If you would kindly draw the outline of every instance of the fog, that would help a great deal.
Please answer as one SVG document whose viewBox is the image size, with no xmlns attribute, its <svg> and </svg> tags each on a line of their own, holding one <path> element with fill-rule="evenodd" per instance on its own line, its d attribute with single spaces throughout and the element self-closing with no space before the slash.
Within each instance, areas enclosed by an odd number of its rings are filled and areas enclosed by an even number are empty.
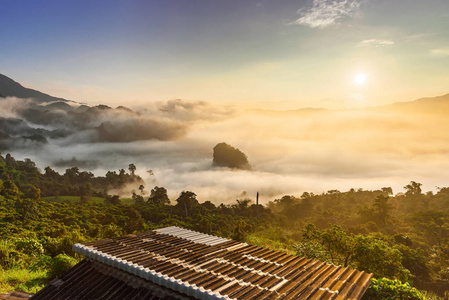
<svg viewBox="0 0 449 300">
<path fill-rule="evenodd" d="M 74 165 L 102 176 L 109 170 L 127 169 L 129 163 L 134 163 L 140 176 L 146 181 L 146 191 L 157 185 L 167 189 L 173 201 L 182 190 L 190 190 L 197 194 L 200 201 L 210 200 L 216 204 L 233 201 L 246 195 L 253 199 L 258 190 L 264 203 L 286 194 L 299 196 L 304 192 L 322 193 L 332 189 L 345 191 L 351 188 L 376 189 L 392 187 L 395 193 L 404 192 L 403 187 L 412 180 L 422 183 L 424 192 L 449 185 L 449 121 L 446 117 L 449 111 L 448 96 L 432 99 L 381 107 L 352 110 L 325 110 L 303 109 L 292 111 L 243 110 L 236 107 L 219 106 L 203 101 L 174 100 L 153 104 L 147 107 L 130 109 L 122 107 L 117 108 L 58 105 L 39 105 L 30 100 L 8 98 L 0 100 L 0 129 L 4 136 L 0 141 L 2 156 L 9 152 L 18 159 L 32 158 L 42 170 L 48 164 L 63 174 L 65 169 Z M 212 149 L 219 142 L 226 142 L 247 154 L 252 170 L 236 170 L 212 167 Z M 147 170 L 152 170 L 155 176 L 150 176 Z"/>
</svg>

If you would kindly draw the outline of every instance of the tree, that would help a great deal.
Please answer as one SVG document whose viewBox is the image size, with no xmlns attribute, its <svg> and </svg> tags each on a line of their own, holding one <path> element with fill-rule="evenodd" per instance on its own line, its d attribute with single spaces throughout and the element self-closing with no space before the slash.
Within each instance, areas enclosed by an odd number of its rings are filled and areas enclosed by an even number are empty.
<svg viewBox="0 0 449 300">
<path fill-rule="evenodd" d="M 12 167 L 16 165 L 16 160 L 8 153 L 5 158 L 5 161 L 7 165 Z"/>
<path fill-rule="evenodd" d="M 24 222 L 30 219 L 31 219 L 31 217 L 35 215 L 37 211 L 37 204 L 35 200 L 33 199 L 26 198 L 24 199 L 17 199 L 15 203 L 15 208 L 17 212 L 21 217 L 21 221 Z"/>
<path fill-rule="evenodd" d="M 144 223 L 145 224 L 143 219 L 140 213 L 135 209 L 131 208 L 127 211 L 126 215 L 128 218 L 124 227 L 127 232 L 130 233 L 143 229 L 145 227 Z"/>
<path fill-rule="evenodd" d="M 245 239 L 247 234 L 246 231 L 246 229 L 248 226 L 244 220 L 237 220 L 234 227 L 233 232 L 231 236 L 232 239 L 240 242 L 244 242 Z"/>
<path fill-rule="evenodd" d="M 17 186 L 10 180 L 8 180 L 4 182 L 3 185 L 2 195 L 9 196 L 16 196 L 19 194 L 19 190 Z"/>
<path fill-rule="evenodd" d="M 388 196 L 380 195 L 379 195 L 375 198 L 373 206 L 375 215 L 377 220 L 379 220 L 380 225 L 386 226 L 387 221 L 391 216 L 391 212 L 393 208 L 391 204 L 388 202 L 389 198 Z"/>
<path fill-rule="evenodd" d="M 430 245 L 437 245 L 440 247 L 449 240 L 449 214 L 445 212 L 441 211 L 428 211 L 415 214 L 412 218 L 413 227 L 417 232 L 427 239 Z"/>
<path fill-rule="evenodd" d="M 132 163 L 130 164 L 129 165 L 128 170 L 130 171 L 132 176 L 135 176 L 136 166 Z"/>
<path fill-rule="evenodd" d="M 381 187 L 382 192 L 389 196 L 393 195 L 393 191 L 391 187 L 383 187 L 382 189 Z"/>
<path fill-rule="evenodd" d="M 356 268 L 367 272 L 374 273 L 374 277 L 385 277 L 407 281 L 410 276 L 410 272 L 402 264 L 402 255 L 400 251 L 389 246 L 388 243 L 374 236 L 369 236 L 357 235 L 355 237 L 354 248 L 354 252 L 352 256 L 352 259 Z"/>
<path fill-rule="evenodd" d="M 143 196 L 139 195 L 137 195 L 134 191 L 132 194 L 132 198 L 135 202 L 135 204 L 143 204 L 144 202 Z"/>
<path fill-rule="evenodd" d="M 321 231 L 317 230 L 316 226 L 312 224 L 308 224 L 303 231 L 303 240 L 295 246 L 298 254 L 304 254 L 308 257 L 315 258 L 346 266 L 351 266 L 372 273 L 377 277 L 386 277 L 403 280 L 408 280 L 410 273 L 402 264 L 402 255 L 400 251 L 391 247 L 388 243 L 378 237 L 348 234 L 339 226 L 330 224 L 329 228 Z"/>
<path fill-rule="evenodd" d="M 139 189 L 142 196 L 144 195 L 144 188 L 146 188 L 142 185 L 140 185 L 138 189 Z"/>
<path fill-rule="evenodd" d="M 403 188 L 407 190 L 406 191 L 405 195 L 408 196 L 417 196 L 422 194 L 422 192 L 421 188 L 422 184 L 414 181 L 411 181 L 410 184 L 408 184 Z"/>
<path fill-rule="evenodd" d="M 35 200 L 39 200 L 41 196 L 41 192 L 40 189 L 30 184 L 28 184 L 22 189 L 24 192 L 26 198 L 29 198 Z"/>
<path fill-rule="evenodd" d="M 176 199 L 177 203 L 176 207 L 179 209 L 184 210 L 185 212 L 186 217 L 188 217 L 192 210 L 195 206 L 199 205 L 199 203 L 197 199 L 196 198 L 196 194 L 190 191 L 182 191 L 179 197 Z"/>
<path fill-rule="evenodd" d="M 167 191 L 164 187 L 160 187 L 156 186 L 151 190 L 150 197 L 148 198 L 148 202 L 154 204 L 162 205 L 166 205 L 170 204 L 170 199 L 168 198 Z"/>
<path fill-rule="evenodd" d="M 114 196 L 107 195 L 105 198 L 105 203 L 108 203 L 113 205 L 117 205 L 121 204 L 121 201 L 118 195 L 112 195 Z"/>
<path fill-rule="evenodd" d="M 240 199 L 242 200 L 237 199 L 236 201 L 237 203 L 236 207 L 238 211 L 243 212 L 248 208 L 252 201 L 251 199 L 246 198 L 244 199 Z"/>
<path fill-rule="evenodd" d="M 330 225 L 330 227 L 324 230 L 321 234 L 320 238 L 323 244 L 327 249 L 330 255 L 331 261 L 333 263 L 341 264 L 345 267 L 347 267 L 354 250 L 354 240 L 352 235 L 347 235 L 340 226 L 334 225 Z"/>
<path fill-rule="evenodd" d="M 54 179 L 59 178 L 60 174 L 52 169 L 52 168 L 48 166 L 43 170 L 45 170 L 45 174 L 44 172 L 45 177 L 47 177 L 51 179 Z"/>
</svg>

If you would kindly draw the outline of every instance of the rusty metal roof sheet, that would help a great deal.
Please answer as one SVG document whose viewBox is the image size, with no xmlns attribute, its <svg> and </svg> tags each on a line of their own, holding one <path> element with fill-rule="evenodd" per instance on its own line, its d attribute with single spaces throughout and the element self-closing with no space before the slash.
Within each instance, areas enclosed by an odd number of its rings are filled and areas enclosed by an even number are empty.
<svg viewBox="0 0 449 300">
<path fill-rule="evenodd" d="M 61 276 L 55 279 L 48 285 L 29 299 L 32 300 L 63 300 L 79 300 L 83 299 L 87 300 L 102 299 L 118 299 L 123 300 L 127 299 L 144 300 L 174 300 L 178 299 L 187 300 L 192 300 L 192 298 L 154 284 L 136 276 L 110 266 L 89 259 L 85 259 L 79 263 Z"/>
<path fill-rule="evenodd" d="M 129 273 L 161 286 L 198 299 L 291 299 L 295 298 L 306 299 L 360 299 L 370 284 L 371 274 L 318 261 L 290 255 L 230 240 L 214 237 L 175 227 L 169 227 L 134 235 L 130 235 L 114 239 L 106 239 L 72 246 L 74 251 L 94 260 Z"/>
</svg>

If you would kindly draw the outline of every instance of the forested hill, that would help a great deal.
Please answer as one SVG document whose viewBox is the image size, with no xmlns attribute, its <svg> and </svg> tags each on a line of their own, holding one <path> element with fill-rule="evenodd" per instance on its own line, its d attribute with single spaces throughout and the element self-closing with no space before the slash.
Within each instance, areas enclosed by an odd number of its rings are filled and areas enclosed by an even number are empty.
<svg viewBox="0 0 449 300">
<path fill-rule="evenodd" d="M 136 168 L 134 164 L 129 164 L 128 168 L 129 174 L 123 168 L 118 171 L 108 171 L 104 177 L 95 177 L 93 173 L 86 171 L 82 171 L 77 167 L 68 168 L 63 175 L 55 171 L 49 166 L 45 168 L 43 173 L 37 168 L 34 162 L 29 159 L 22 161 L 16 161 L 9 153 L 4 158 L 0 155 L 0 173 L 1 179 L 5 182 L 12 182 L 28 197 L 29 191 L 39 189 L 42 197 L 58 196 L 62 195 L 106 197 L 109 190 L 118 190 L 122 189 L 129 190 L 133 189 L 137 191 L 140 185 L 144 184 L 142 178 L 135 174 Z"/>
<path fill-rule="evenodd" d="M 44 93 L 28 88 L 23 87 L 22 85 L 8 77 L 4 75 L 0 74 L 0 97 L 7 97 L 28 98 L 32 98 L 40 103 L 47 102 L 61 101 L 64 102 L 72 102 L 74 101 L 67 100 L 62 98 L 54 97 Z"/>
<path fill-rule="evenodd" d="M 174 225 L 292 253 L 366 271 L 374 274 L 373 283 L 367 294 L 367 299 L 423 299 L 425 292 L 420 292 L 411 286 L 437 293 L 442 297 L 449 288 L 449 188 L 441 186 L 436 193 L 422 191 L 420 183 L 412 181 L 404 186 L 404 193 L 393 194 L 392 188 L 386 187 L 371 191 L 356 188 L 345 192 L 332 190 L 318 194 L 306 192 L 299 196 L 287 195 L 269 202 L 266 206 L 253 204 L 249 198 L 237 199 L 235 203 L 217 205 L 205 199 L 198 199 L 194 191 L 184 191 L 175 199 L 169 199 L 165 187 L 149 187 L 150 193 L 146 193 L 142 179 L 134 174 L 137 166 L 130 164 L 128 170 L 110 171 L 103 177 L 96 177 L 75 167 L 67 169 L 62 175 L 47 166 L 42 173 L 30 159 L 16 160 L 9 154 L 0 158 L 0 267 L 5 275 L 0 278 L 0 293 L 12 289 L 35 292 L 53 278 L 81 258 L 71 251 L 71 245 L 78 242 L 119 236 L 165 226 Z M 134 188 L 127 199 L 108 194 L 109 189 L 129 185 Z"/>
</svg>

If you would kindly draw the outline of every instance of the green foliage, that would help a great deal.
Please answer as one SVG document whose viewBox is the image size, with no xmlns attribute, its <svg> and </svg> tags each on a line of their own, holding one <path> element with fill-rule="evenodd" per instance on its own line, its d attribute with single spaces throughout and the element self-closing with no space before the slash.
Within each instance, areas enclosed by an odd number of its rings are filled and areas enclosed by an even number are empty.
<svg viewBox="0 0 449 300">
<path fill-rule="evenodd" d="M 328 255 L 324 247 L 319 243 L 318 243 L 311 241 L 306 240 L 298 243 L 294 245 L 295 251 L 296 249 L 296 255 L 304 257 L 311 259 L 316 259 L 324 261 L 328 261 L 329 259 Z"/>
<path fill-rule="evenodd" d="M 36 257 L 41 255 L 44 253 L 44 249 L 42 245 L 38 240 L 30 238 L 26 238 L 22 237 L 15 240 L 14 245 L 15 243 L 15 248 L 20 250 L 20 251 L 26 255 L 32 256 Z"/>
<path fill-rule="evenodd" d="M 173 225 L 288 252 L 374 273 L 375 277 L 412 282 L 441 294 L 440 286 L 447 285 L 449 280 L 449 188 L 439 188 L 438 193 L 423 193 L 419 183 L 413 182 L 406 186 L 406 194 L 393 196 L 391 188 L 370 191 L 359 189 L 351 189 L 345 193 L 334 189 L 321 194 L 305 192 L 299 197 L 287 195 L 269 202 L 267 206 L 253 204 L 251 199 L 244 197 L 231 204 L 216 205 L 208 200 L 201 204 L 193 191 L 185 191 L 180 194 L 174 206 L 170 205 L 166 189 L 162 187 L 153 188 L 147 202 L 142 201 L 144 192 L 143 181 L 130 169 L 131 174 L 127 174 L 124 169 L 107 172 L 105 177 L 97 177 L 76 167 L 68 168 L 63 176 L 47 166 L 43 175 L 31 160 L 17 161 L 9 154 L 4 160 L 0 154 L 0 267 L 6 272 L 21 269 L 29 273 L 35 271 L 51 270 L 53 277 L 63 269 L 53 260 L 74 263 L 70 256 L 76 256 L 71 249 L 74 243 L 105 238 L 111 238 L 155 228 Z M 140 194 L 133 199 L 107 195 L 106 190 L 128 186 L 135 190 L 140 189 Z M 31 284 L 25 279 L 7 286 L 29 290 L 41 283 Z M 426 281 L 426 286 L 417 284 Z"/>
<path fill-rule="evenodd" d="M 52 261 L 52 257 L 47 255 L 42 255 L 32 262 L 32 264 L 27 268 L 31 271 L 47 270 L 50 265 L 51 265 Z"/>
<path fill-rule="evenodd" d="M 149 196 L 148 202 L 152 204 L 163 204 L 167 205 L 170 204 L 170 200 L 167 194 L 167 190 L 163 187 L 161 187 L 155 186 L 151 191 L 150 198 Z"/>
<path fill-rule="evenodd" d="M 77 264 L 77 260 L 74 258 L 65 254 L 59 254 L 51 260 L 47 270 L 49 279 L 50 278 L 54 278 L 59 276 L 66 271 L 72 267 Z"/>
<path fill-rule="evenodd" d="M 242 242 L 245 240 L 247 233 L 246 231 L 248 226 L 244 220 L 238 220 L 235 225 L 234 228 L 233 232 L 231 236 L 232 239 L 238 241 Z"/>
<path fill-rule="evenodd" d="M 389 246 L 387 242 L 372 236 L 364 237 L 366 236 L 357 235 L 356 240 L 355 247 L 353 256 L 353 260 L 357 268 L 374 274 L 375 277 L 385 277 L 408 281 L 411 277 L 410 271 L 405 268 L 402 264 L 402 256 L 400 251 Z"/>
<path fill-rule="evenodd" d="M 37 203 L 35 199 L 25 198 L 20 198 L 15 201 L 15 207 L 17 212 L 20 216 L 21 221 L 23 222 L 28 221 L 36 214 L 37 208 Z"/>
<path fill-rule="evenodd" d="M 18 262 L 20 259 L 20 252 L 16 251 L 15 246 L 15 245 L 12 241 L 6 240 L 0 240 L 0 269 L 9 269 L 14 267 L 17 266 Z"/>
<path fill-rule="evenodd" d="M 180 195 L 176 200 L 177 204 L 176 205 L 177 210 L 181 212 L 182 210 L 183 212 L 184 210 L 186 218 L 187 217 L 194 212 L 193 211 L 199 204 L 198 200 L 196 198 L 196 194 L 190 191 L 182 191 Z"/>
<path fill-rule="evenodd" d="M 308 224 L 303 231 L 303 238 L 301 242 L 295 245 L 297 255 L 303 255 L 309 258 L 316 258 L 322 260 L 328 261 L 334 264 L 353 267 L 373 274 L 377 277 L 386 277 L 398 279 L 406 281 L 410 279 L 410 272 L 402 264 L 402 255 L 400 251 L 390 246 L 382 237 L 348 234 L 339 226 L 330 224 L 328 228 L 323 230 L 319 230 L 312 224 Z"/>
<path fill-rule="evenodd" d="M 0 271 L 0 294 L 7 293 L 11 291 L 21 291 L 31 293 L 36 293 L 46 285 L 48 284 L 47 274 L 45 270 L 37 270 L 33 271 L 26 269 L 7 269 L 9 270 Z"/>
<path fill-rule="evenodd" d="M 374 212 L 378 221 L 379 221 L 380 225 L 384 226 L 388 223 L 387 222 L 391 217 L 391 212 L 393 208 L 391 204 L 389 202 L 389 196 L 380 195 L 375 198 L 373 205 L 374 209 Z"/>
<path fill-rule="evenodd" d="M 417 213 L 412 217 L 412 225 L 415 230 L 422 236 L 427 239 L 430 245 L 435 245 L 442 246 L 444 243 L 449 241 L 449 213 L 442 211 L 429 210 Z"/>
<path fill-rule="evenodd" d="M 426 298 L 415 288 L 411 287 L 409 283 L 404 283 L 398 280 L 391 280 L 387 278 L 381 278 L 379 279 L 373 278 L 370 286 L 365 294 L 362 299 L 364 300 L 385 299 L 389 299 L 418 300 L 425 300 Z"/>
<path fill-rule="evenodd" d="M 18 195 L 19 194 L 19 190 L 15 183 L 13 181 L 9 180 L 8 180 L 4 182 L 3 185 L 2 195 L 9 196 L 13 197 Z"/>
<path fill-rule="evenodd" d="M 286 252 L 293 255 L 295 254 L 292 244 L 293 244 L 292 239 L 291 232 L 277 226 L 270 226 L 268 227 L 260 228 L 256 231 L 248 234 L 245 239 L 245 242 L 249 243 L 249 244 L 265 248 Z"/>
</svg>

